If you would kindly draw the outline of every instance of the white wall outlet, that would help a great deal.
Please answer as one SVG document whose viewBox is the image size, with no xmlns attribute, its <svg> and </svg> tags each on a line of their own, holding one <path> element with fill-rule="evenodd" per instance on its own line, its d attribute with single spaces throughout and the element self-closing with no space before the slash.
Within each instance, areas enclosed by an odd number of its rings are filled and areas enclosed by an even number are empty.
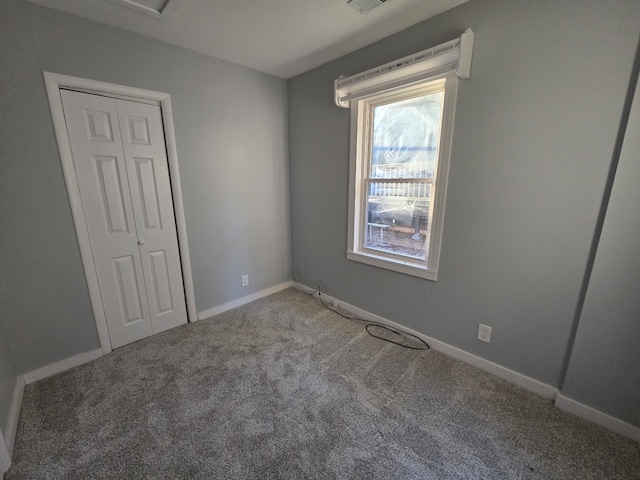
<svg viewBox="0 0 640 480">
<path fill-rule="evenodd" d="M 249 284 L 249 275 L 247 274 L 243 275 L 242 276 L 242 286 L 248 286 Z"/>
<path fill-rule="evenodd" d="M 333 307 L 335 308 L 339 308 L 339 301 L 336 299 L 334 299 L 333 302 Z"/>
<path fill-rule="evenodd" d="M 492 327 L 486 325 L 480 324 L 479 323 L 477 339 L 481 341 L 486 343 L 490 343 L 491 335 L 492 331 Z"/>
</svg>

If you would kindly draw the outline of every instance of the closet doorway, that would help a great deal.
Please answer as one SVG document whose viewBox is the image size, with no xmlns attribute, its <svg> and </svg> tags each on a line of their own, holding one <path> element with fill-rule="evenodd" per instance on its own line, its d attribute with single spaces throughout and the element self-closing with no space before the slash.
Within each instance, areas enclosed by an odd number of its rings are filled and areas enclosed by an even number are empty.
<svg viewBox="0 0 640 480">
<path fill-rule="evenodd" d="M 112 349 L 196 319 L 177 164 L 170 113 L 169 95 L 45 73 L 45 79 L 64 172 L 103 354 Z"/>
</svg>

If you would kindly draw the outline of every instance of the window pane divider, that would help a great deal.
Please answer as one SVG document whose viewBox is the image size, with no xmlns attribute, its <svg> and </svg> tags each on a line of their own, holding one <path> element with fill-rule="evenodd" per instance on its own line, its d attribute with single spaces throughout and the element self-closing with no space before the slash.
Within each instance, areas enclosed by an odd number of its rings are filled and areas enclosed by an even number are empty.
<svg viewBox="0 0 640 480">
<path fill-rule="evenodd" d="M 402 178 L 394 178 L 390 179 L 386 178 L 381 178 L 369 177 L 364 179 L 366 182 L 385 183 L 420 183 L 431 184 L 435 183 L 436 179 L 434 178 L 416 178 L 412 177 Z"/>
</svg>

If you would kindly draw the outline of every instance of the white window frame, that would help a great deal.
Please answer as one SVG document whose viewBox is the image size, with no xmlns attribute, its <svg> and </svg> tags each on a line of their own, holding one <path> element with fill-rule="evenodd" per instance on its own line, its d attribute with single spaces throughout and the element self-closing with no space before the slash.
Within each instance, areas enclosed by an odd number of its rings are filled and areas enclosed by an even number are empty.
<svg viewBox="0 0 640 480">
<path fill-rule="evenodd" d="M 435 281 L 437 277 L 443 226 L 448 174 L 451 152 L 458 78 L 454 71 L 446 74 L 441 74 L 408 86 L 398 87 L 351 101 L 351 122 L 349 218 L 347 259 Z M 367 218 L 367 196 L 365 180 L 370 163 L 371 129 L 372 111 L 375 106 L 428 94 L 444 90 L 444 100 L 440 130 L 438 150 L 437 171 L 432 185 L 429 206 L 425 259 L 413 258 L 364 247 Z"/>
<path fill-rule="evenodd" d="M 338 107 L 351 109 L 349 213 L 347 259 L 431 280 L 437 280 L 443 228 L 446 194 L 453 133 L 458 80 L 470 78 L 474 33 L 471 29 L 467 29 L 458 38 L 349 77 L 342 76 L 335 81 L 335 102 Z M 372 110 L 375 105 L 393 102 L 426 94 L 433 85 L 438 85 L 444 81 L 444 102 L 440 129 L 436 177 L 429 197 L 429 215 L 425 248 L 425 260 L 400 255 L 364 247 L 367 210 L 364 180 L 370 160 Z"/>
</svg>

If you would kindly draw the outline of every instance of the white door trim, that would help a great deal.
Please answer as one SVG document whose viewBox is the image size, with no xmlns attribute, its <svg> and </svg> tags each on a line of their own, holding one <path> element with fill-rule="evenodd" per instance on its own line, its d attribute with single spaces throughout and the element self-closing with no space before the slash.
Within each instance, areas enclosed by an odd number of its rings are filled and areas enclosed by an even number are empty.
<svg viewBox="0 0 640 480">
<path fill-rule="evenodd" d="M 61 87 L 96 93 L 112 97 L 159 103 L 161 108 L 165 131 L 167 152 L 179 246 L 188 318 L 189 322 L 197 321 L 197 316 L 183 204 L 170 96 L 166 93 L 141 89 L 47 72 L 43 72 L 44 79 L 66 184 L 94 315 L 101 346 L 102 354 L 107 354 L 112 350 L 101 296 L 86 223 L 67 130 L 60 93 Z"/>
</svg>

